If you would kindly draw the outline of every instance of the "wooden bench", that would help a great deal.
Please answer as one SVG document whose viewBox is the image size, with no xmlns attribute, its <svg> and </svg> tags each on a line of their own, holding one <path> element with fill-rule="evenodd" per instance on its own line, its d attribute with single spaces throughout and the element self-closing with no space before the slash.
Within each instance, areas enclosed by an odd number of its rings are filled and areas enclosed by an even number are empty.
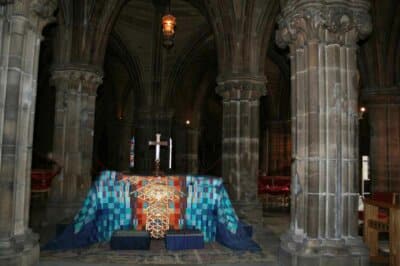
<svg viewBox="0 0 400 266">
<path fill-rule="evenodd" d="M 390 266 L 396 266 L 400 265 L 400 205 L 371 199 L 366 198 L 364 201 L 364 226 L 363 230 L 364 240 L 370 250 L 370 258 L 371 262 L 381 263 L 384 262 L 389 262 Z M 380 255 L 379 250 L 379 232 L 387 232 L 389 236 L 389 257 Z M 386 210 L 388 216 L 384 217 L 379 215 L 382 210 Z"/>
</svg>

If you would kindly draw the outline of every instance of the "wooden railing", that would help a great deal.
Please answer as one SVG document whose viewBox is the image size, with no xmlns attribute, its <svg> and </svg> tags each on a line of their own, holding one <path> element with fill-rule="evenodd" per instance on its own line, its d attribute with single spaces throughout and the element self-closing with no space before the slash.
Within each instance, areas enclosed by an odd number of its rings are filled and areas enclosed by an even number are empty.
<svg viewBox="0 0 400 266">
<path fill-rule="evenodd" d="M 400 205 L 369 199 L 364 199 L 364 240 L 370 250 L 370 258 L 371 262 L 389 262 L 390 266 L 400 266 Z M 389 236 L 389 257 L 380 255 L 379 250 L 379 232 L 387 232 Z M 379 212 L 383 211 L 387 211 L 387 217 L 379 217 Z"/>
</svg>

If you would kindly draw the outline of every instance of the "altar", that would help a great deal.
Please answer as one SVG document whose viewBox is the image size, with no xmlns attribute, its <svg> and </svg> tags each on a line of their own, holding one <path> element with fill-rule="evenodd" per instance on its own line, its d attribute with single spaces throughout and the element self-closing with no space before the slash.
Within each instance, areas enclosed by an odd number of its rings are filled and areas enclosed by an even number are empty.
<svg viewBox="0 0 400 266">
<path fill-rule="evenodd" d="M 67 249 L 84 247 L 99 242 L 105 242 L 110 240 L 114 232 L 121 229 L 139 231 L 148 231 L 153 239 L 163 238 L 168 230 L 201 230 L 205 243 L 216 241 L 232 249 L 257 251 L 259 247 L 252 239 L 245 225 L 241 223 L 236 215 L 220 177 L 184 175 L 180 176 L 142 176 L 125 174 L 114 171 L 103 171 L 90 189 L 81 209 L 74 219 L 73 223 L 57 238 L 46 245 L 44 249 Z"/>
</svg>

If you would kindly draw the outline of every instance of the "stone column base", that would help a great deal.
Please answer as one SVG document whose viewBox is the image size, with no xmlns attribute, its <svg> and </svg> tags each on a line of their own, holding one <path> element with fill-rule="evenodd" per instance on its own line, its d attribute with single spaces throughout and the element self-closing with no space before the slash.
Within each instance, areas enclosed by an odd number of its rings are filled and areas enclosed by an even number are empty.
<svg viewBox="0 0 400 266">
<path fill-rule="evenodd" d="M 341 240 L 329 240 L 315 239 L 294 240 L 297 238 L 301 238 L 290 232 L 281 236 L 281 242 L 278 254 L 278 258 L 279 266 L 328 266 L 332 265 L 343 266 L 369 266 L 369 254 L 368 249 L 359 237 L 355 238 L 351 241 Z"/>
<path fill-rule="evenodd" d="M 262 223 L 262 206 L 261 202 L 257 201 L 253 202 L 239 202 L 241 201 L 235 202 L 233 201 L 232 203 L 239 220 L 243 221 L 249 224 L 254 225 Z"/>
<path fill-rule="evenodd" d="M 37 265 L 39 261 L 40 248 L 38 240 L 39 240 L 38 235 L 33 233 L 29 230 L 25 235 L 20 236 L 4 241 L 0 240 L 0 265 L 15 266 L 26 266 Z"/>
</svg>

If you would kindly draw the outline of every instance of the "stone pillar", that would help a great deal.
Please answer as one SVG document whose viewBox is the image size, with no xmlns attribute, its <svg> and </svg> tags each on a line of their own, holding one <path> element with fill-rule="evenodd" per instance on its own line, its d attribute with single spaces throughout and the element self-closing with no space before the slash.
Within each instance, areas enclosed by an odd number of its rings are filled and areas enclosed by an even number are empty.
<svg viewBox="0 0 400 266">
<path fill-rule="evenodd" d="M 110 152 L 107 162 L 111 164 L 111 168 L 120 171 L 128 171 L 129 169 L 130 139 L 131 141 L 134 125 L 128 121 L 122 120 L 122 119 L 114 122 L 106 129 L 109 131 L 109 135 L 111 139 L 108 140 L 109 145 L 107 150 Z"/>
<path fill-rule="evenodd" d="M 39 251 L 38 236 L 28 228 L 30 197 L 30 185 L 31 161 L 34 121 L 39 52 L 42 28 L 51 20 L 56 4 L 53 0 L 43 4 L 42 1 L 12 1 L 15 3 L 0 6 L 0 38 L 1 42 L 0 51 L 1 58 L 0 63 L 0 265 L 14 266 L 19 265 L 37 265 L 39 258 Z"/>
<path fill-rule="evenodd" d="M 291 96 L 293 159 L 292 167 L 291 222 L 289 231 L 281 237 L 279 260 L 280 265 L 368 265 L 368 252 L 358 234 L 358 217 L 357 213 L 358 199 L 358 93 L 357 89 L 358 75 L 356 60 L 357 40 L 367 35 L 371 30 L 371 24 L 368 12 L 369 6 L 368 2 L 363 0 L 346 1 L 289 0 L 283 9 L 283 13 L 278 22 L 277 43 L 281 48 L 289 44 L 291 64 Z"/>
<path fill-rule="evenodd" d="M 219 68 L 217 93 L 221 95 L 223 100 L 222 174 L 228 188 L 236 210 L 239 216 L 254 224 L 261 222 L 261 206 L 257 198 L 257 187 L 259 163 L 259 98 L 266 93 L 265 83 L 266 79 L 264 70 L 266 54 L 270 40 L 270 36 L 275 24 L 275 19 L 279 6 L 278 1 L 260 1 L 256 0 L 242 1 L 220 0 L 216 1 L 205 1 L 205 6 L 208 11 L 208 17 L 214 33 L 218 57 L 218 68 Z"/>
<path fill-rule="evenodd" d="M 64 219 L 68 219 L 73 217 L 80 206 L 91 184 L 91 176 L 94 124 L 95 100 L 97 87 L 102 83 L 102 77 L 100 72 L 87 68 L 70 67 L 55 69 L 52 77 L 56 90 L 55 126 L 54 131 L 53 148 L 54 158 L 62 167 L 61 173 L 53 180 L 52 184 L 50 200 L 48 206 L 48 216 L 49 222 L 58 222 Z"/>
<path fill-rule="evenodd" d="M 268 164 L 268 170 L 267 174 L 271 176 L 277 176 L 290 175 L 291 159 L 291 154 L 290 131 L 290 121 L 272 121 L 267 124 L 268 136 L 268 152 L 267 156 Z"/>
<path fill-rule="evenodd" d="M 173 169 L 175 172 L 191 174 L 198 174 L 198 153 L 199 135 L 199 131 L 197 128 L 193 128 L 189 125 L 183 124 L 181 118 L 174 126 L 173 140 L 174 158 Z"/>
<path fill-rule="evenodd" d="M 187 148 L 186 152 L 187 160 L 187 172 L 193 174 L 197 174 L 198 172 L 198 159 L 199 161 L 198 155 L 199 135 L 199 130 L 196 128 L 188 128 L 187 131 L 187 140 L 186 144 Z"/>
<path fill-rule="evenodd" d="M 363 99 L 366 103 L 370 128 L 370 171 L 373 191 L 400 191 L 400 86 L 396 87 L 375 89 L 365 89 L 363 93 Z"/>
<path fill-rule="evenodd" d="M 260 96 L 265 94 L 265 77 L 258 80 L 238 80 L 218 81 L 217 93 L 223 97 L 222 160 L 222 175 L 226 184 L 237 213 L 240 218 L 244 219 L 253 224 L 258 222 L 261 217 L 261 206 L 257 198 L 257 191 L 259 159 L 259 100 Z"/>
</svg>

